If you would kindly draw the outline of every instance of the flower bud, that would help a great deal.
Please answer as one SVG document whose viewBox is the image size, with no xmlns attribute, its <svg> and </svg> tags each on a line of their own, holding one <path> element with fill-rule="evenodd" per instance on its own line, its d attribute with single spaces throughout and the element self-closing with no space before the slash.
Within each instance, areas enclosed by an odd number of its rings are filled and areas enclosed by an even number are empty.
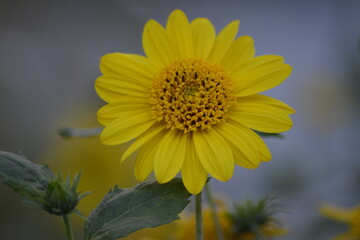
<svg viewBox="0 0 360 240">
<path fill-rule="evenodd" d="M 80 174 L 76 174 L 74 178 L 73 184 L 70 183 L 69 177 L 64 181 L 60 172 L 48 185 L 45 191 L 44 198 L 43 206 L 45 210 L 52 214 L 57 215 L 65 215 L 71 213 L 75 209 L 81 198 L 85 197 L 85 194 L 80 195 L 76 192 L 78 183 L 80 178 Z"/>
</svg>

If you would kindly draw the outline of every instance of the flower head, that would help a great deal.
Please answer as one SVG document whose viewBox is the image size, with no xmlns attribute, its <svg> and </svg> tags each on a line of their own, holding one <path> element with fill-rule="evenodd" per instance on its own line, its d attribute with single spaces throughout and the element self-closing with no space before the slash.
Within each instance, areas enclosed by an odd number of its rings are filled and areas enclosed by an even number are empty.
<svg viewBox="0 0 360 240">
<path fill-rule="evenodd" d="M 217 36 L 211 22 L 205 18 L 197 18 L 190 23 L 182 10 L 175 10 L 170 15 L 165 29 L 154 20 L 149 20 L 144 27 L 143 38 L 143 47 L 146 56 L 119 53 L 107 54 L 101 60 L 100 67 L 103 75 L 96 80 L 96 90 L 100 97 L 109 104 L 98 110 L 98 121 L 105 126 L 100 139 L 106 145 L 116 145 L 135 140 L 121 158 L 122 162 L 133 153 L 138 152 L 135 167 L 135 176 L 140 181 L 144 181 L 153 170 L 156 178 L 161 183 L 167 183 L 181 171 L 183 181 L 189 192 L 196 194 L 201 191 L 209 174 L 220 181 L 227 181 L 232 177 L 235 164 L 247 168 L 257 168 L 260 162 L 271 160 L 271 155 L 264 142 L 253 130 L 272 133 L 282 132 L 291 129 L 292 122 L 288 115 L 295 112 L 291 107 L 275 99 L 258 94 L 282 83 L 291 74 L 291 67 L 283 62 L 283 57 L 271 55 L 254 57 L 255 52 L 252 37 L 244 36 L 235 39 L 239 25 L 239 21 L 230 22 Z"/>
</svg>

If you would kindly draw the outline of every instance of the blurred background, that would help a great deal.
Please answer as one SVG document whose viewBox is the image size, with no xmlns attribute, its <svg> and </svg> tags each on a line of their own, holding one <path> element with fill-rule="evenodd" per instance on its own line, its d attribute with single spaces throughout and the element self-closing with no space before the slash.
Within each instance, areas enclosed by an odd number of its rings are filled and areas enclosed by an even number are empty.
<svg viewBox="0 0 360 240">
<path fill-rule="evenodd" d="M 177 8 L 182 9 L 191 20 L 197 17 L 205 17 L 210 19 L 218 31 L 232 20 L 240 19 L 241 24 L 238 36 L 249 35 L 254 38 L 257 55 L 272 54 L 283 56 L 293 68 L 293 73 L 284 84 L 265 93 L 285 102 L 298 111 L 293 117 L 294 126 L 291 131 L 284 133 L 286 139 L 265 139 L 273 155 L 273 161 L 263 164 L 256 170 L 237 168 L 234 177 L 227 183 L 212 181 L 214 192 L 225 196 L 232 201 L 241 201 L 247 198 L 259 199 L 271 195 L 288 210 L 280 217 L 291 233 L 281 239 L 293 240 L 299 239 L 326 240 L 346 230 L 346 226 L 336 224 L 319 215 L 319 205 L 325 202 L 350 207 L 360 203 L 360 134 L 359 130 L 360 74 L 360 1 L 196 1 L 192 0 L 172 1 L 161 0 L 103 1 L 0 0 L 0 150 L 12 152 L 22 151 L 32 161 L 49 164 L 52 169 L 61 169 L 72 174 L 76 171 L 83 170 L 83 181 L 80 188 L 84 190 L 94 190 L 94 194 L 86 198 L 80 208 L 86 215 L 113 184 L 128 187 L 135 183 L 131 169 L 131 160 L 120 166 L 119 159 L 125 146 L 115 147 L 102 146 L 97 139 L 63 140 L 57 134 L 57 130 L 63 126 L 86 128 L 98 126 L 95 113 L 104 103 L 97 96 L 94 90 L 94 81 L 100 74 L 98 67 L 101 56 L 107 53 L 116 52 L 143 54 L 141 43 L 142 30 L 146 21 L 152 18 L 164 25 L 170 12 Z M 65 239 L 59 218 L 22 206 L 18 196 L 2 183 L 0 187 L 0 239 L 24 239 L 28 240 L 51 239 Z M 81 230 L 81 222 L 75 216 L 74 220 Z"/>
</svg>

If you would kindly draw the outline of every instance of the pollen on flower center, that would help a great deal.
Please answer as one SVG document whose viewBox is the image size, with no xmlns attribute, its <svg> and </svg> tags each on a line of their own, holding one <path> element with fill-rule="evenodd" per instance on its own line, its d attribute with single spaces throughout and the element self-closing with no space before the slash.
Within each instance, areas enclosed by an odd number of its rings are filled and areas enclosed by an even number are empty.
<svg viewBox="0 0 360 240">
<path fill-rule="evenodd" d="M 153 106 L 153 113 L 155 118 L 166 123 L 168 128 L 183 130 L 185 133 L 199 129 L 203 130 L 223 121 L 226 117 L 226 113 L 230 105 L 235 102 L 230 76 L 222 67 L 216 64 L 212 64 L 204 60 L 196 59 L 182 59 L 174 62 L 167 66 L 155 77 L 153 86 L 151 90 L 150 102 Z"/>
</svg>

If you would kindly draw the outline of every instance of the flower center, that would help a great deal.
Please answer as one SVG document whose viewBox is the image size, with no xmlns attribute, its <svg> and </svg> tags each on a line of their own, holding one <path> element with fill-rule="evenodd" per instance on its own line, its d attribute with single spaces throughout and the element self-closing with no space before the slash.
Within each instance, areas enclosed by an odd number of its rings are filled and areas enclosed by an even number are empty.
<svg viewBox="0 0 360 240">
<path fill-rule="evenodd" d="M 153 112 L 156 119 L 166 122 L 168 128 L 181 130 L 186 133 L 199 129 L 203 130 L 223 121 L 226 117 L 226 113 L 230 105 L 235 102 L 235 99 L 229 74 L 220 66 L 216 64 L 212 64 L 204 60 L 196 59 L 182 59 L 174 62 L 164 68 L 155 78 L 150 97 L 150 102 L 153 106 Z"/>
</svg>

